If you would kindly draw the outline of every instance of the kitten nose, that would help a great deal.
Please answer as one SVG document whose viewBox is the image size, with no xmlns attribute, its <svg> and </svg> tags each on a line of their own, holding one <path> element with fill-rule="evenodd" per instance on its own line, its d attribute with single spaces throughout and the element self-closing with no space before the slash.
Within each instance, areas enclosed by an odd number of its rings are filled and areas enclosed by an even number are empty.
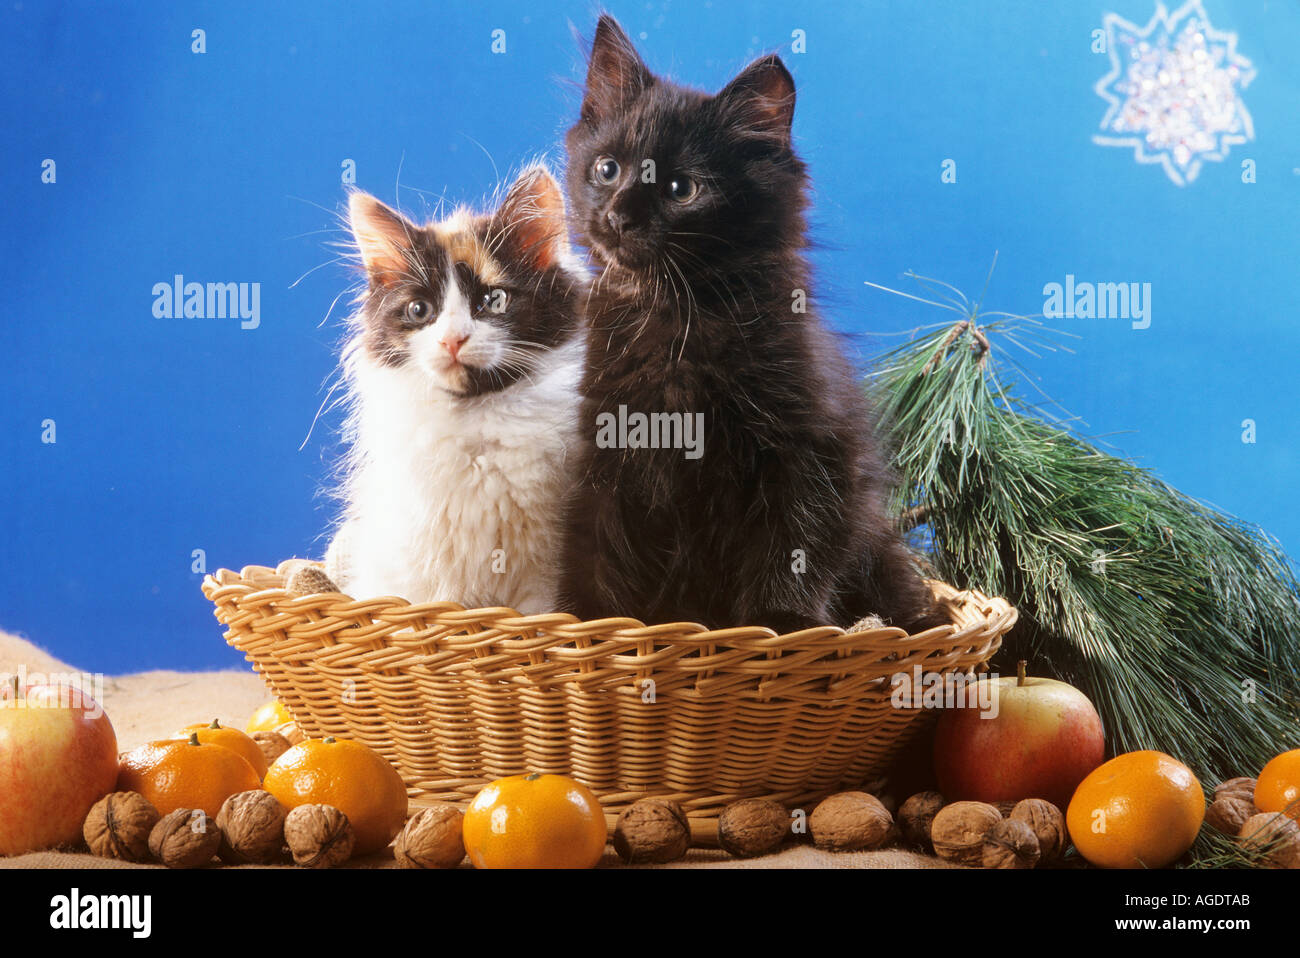
<svg viewBox="0 0 1300 958">
<path fill-rule="evenodd" d="M 468 339 L 468 335 L 462 335 L 455 333 L 449 333 L 447 336 L 440 340 L 440 344 L 451 356 L 453 360 L 458 359 L 458 353 L 461 348 Z"/>
<path fill-rule="evenodd" d="M 616 235 L 621 235 L 630 218 L 627 214 L 613 210 L 609 210 L 606 215 L 607 220 L 611 228 Z"/>
</svg>

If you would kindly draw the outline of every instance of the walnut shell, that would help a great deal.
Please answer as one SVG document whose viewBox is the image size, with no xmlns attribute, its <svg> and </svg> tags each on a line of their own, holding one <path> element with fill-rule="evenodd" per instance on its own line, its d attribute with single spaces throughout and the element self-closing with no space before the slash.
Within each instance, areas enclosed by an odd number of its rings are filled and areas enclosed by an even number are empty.
<svg viewBox="0 0 1300 958">
<path fill-rule="evenodd" d="M 346 862 L 351 856 L 355 841 L 354 831 L 346 815 L 332 805 L 308 804 L 296 807 L 287 814 L 284 827 L 285 839 L 297 865 L 314 868 L 330 868 Z"/>
<path fill-rule="evenodd" d="M 764 799 L 745 799 L 732 803 L 724 808 L 718 819 L 718 840 L 722 848 L 734 856 L 742 858 L 754 857 L 775 852 L 791 833 L 791 819 L 785 807 L 775 801 Z"/>
<path fill-rule="evenodd" d="M 463 812 L 455 805 L 440 803 L 416 811 L 396 838 L 393 855 L 401 868 L 455 868 L 467 855 L 463 840 Z"/>
<path fill-rule="evenodd" d="M 1000 801 L 992 803 L 1003 818 L 1009 817 L 1017 803 L 1016 801 Z"/>
<path fill-rule="evenodd" d="M 830 796 L 817 805 L 809 818 L 809 829 L 817 847 L 835 851 L 873 850 L 882 846 L 890 839 L 894 824 L 893 818 L 882 802 L 874 796 L 864 792 L 850 791 Z"/>
<path fill-rule="evenodd" d="M 1205 817 L 1206 823 L 1226 835 L 1235 837 L 1240 834 L 1243 826 L 1247 820 L 1260 813 L 1251 798 L 1244 798 L 1240 792 L 1229 792 L 1216 797 L 1207 809 Z"/>
<path fill-rule="evenodd" d="M 1214 788 L 1213 800 L 1228 796 L 1236 796 L 1241 797 L 1253 803 L 1257 779 L 1249 777 L 1238 777 L 1224 781 Z"/>
<path fill-rule="evenodd" d="M 1033 869 L 1038 863 L 1041 855 L 1040 844 L 1033 828 L 1026 822 L 1014 819 L 1003 819 L 995 824 L 985 836 L 982 848 L 982 864 L 984 868 L 1003 869 Z"/>
<path fill-rule="evenodd" d="M 289 743 L 291 747 L 304 741 L 306 737 L 294 721 L 289 721 L 276 727 L 274 731 L 286 739 Z"/>
<path fill-rule="evenodd" d="M 1260 813 L 1253 816 L 1244 823 L 1238 840 L 1249 849 L 1261 853 L 1268 849 L 1261 862 L 1265 867 L 1284 869 L 1300 869 L 1300 824 L 1282 813 Z"/>
<path fill-rule="evenodd" d="M 221 859 L 230 864 L 252 863 L 269 865 L 282 857 L 284 845 L 284 825 L 287 811 L 274 796 L 264 790 L 256 789 L 235 794 L 226 799 L 219 812 L 216 820 L 222 836 L 219 852 Z"/>
<path fill-rule="evenodd" d="M 202 810 L 178 808 L 160 819 L 151 831 L 148 843 L 151 854 L 169 868 L 185 869 L 200 867 L 210 862 L 217 854 L 222 838 L 220 830 Z"/>
<path fill-rule="evenodd" d="M 691 829 L 685 812 L 679 803 L 665 799 L 650 798 L 639 800 L 621 812 L 616 823 L 612 844 L 622 860 L 629 864 L 648 863 L 659 864 L 678 860 L 684 857 L 691 843 Z M 780 808 L 783 828 L 788 821 L 784 808 Z"/>
<path fill-rule="evenodd" d="M 936 814 L 931 827 L 932 844 L 937 855 L 949 861 L 978 868 L 982 863 L 984 839 L 993 826 L 1002 820 L 1002 815 L 995 806 L 986 803 L 970 801 L 959 801 L 945 807 Z"/>
<path fill-rule="evenodd" d="M 898 819 L 903 836 L 908 843 L 926 849 L 931 848 L 931 828 L 935 815 L 944 807 L 945 801 L 942 795 L 936 791 L 925 791 L 911 796 L 899 810 Z"/>
<path fill-rule="evenodd" d="M 337 586 L 321 568 L 313 565 L 302 565 L 290 574 L 285 586 L 287 592 L 303 595 L 340 592 Z"/>
<path fill-rule="evenodd" d="M 83 836 L 92 854 L 131 862 L 146 862 L 149 857 L 149 835 L 161 816 L 156 808 L 136 792 L 111 792 L 92 807 L 83 825 Z"/>
<path fill-rule="evenodd" d="M 1059 808 L 1052 803 L 1043 799 L 1026 799 L 1018 802 L 1008 817 L 1012 820 L 1024 822 L 1034 831 L 1040 850 L 1040 863 L 1044 864 L 1054 862 L 1063 855 L 1066 847 L 1068 833 L 1064 816 Z"/>
<path fill-rule="evenodd" d="M 292 746 L 288 739 L 277 731 L 269 730 L 260 730 L 251 734 L 251 738 L 255 741 L 261 750 L 269 767 L 286 751 Z"/>
</svg>

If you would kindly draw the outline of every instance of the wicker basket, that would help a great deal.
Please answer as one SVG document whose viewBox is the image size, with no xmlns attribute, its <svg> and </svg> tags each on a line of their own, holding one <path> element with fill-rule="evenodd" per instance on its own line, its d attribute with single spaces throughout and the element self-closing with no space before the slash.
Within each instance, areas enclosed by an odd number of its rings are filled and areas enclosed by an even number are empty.
<svg viewBox="0 0 1300 958">
<path fill-rule="evenodd" d="M 298 595 L 284 591 L 285 562 L 277 569 L 255 566 L 208 575 L 202 585 L 230 644 L 243 652 L 309 738 L 332 735 L 360 740 L 379 751 L 398 768 L 413 799 L 465 803 L 490 779 L 531 771 L 568 774 L 589 785 L 600 798 L 611 821 L 622 808 L 644 796 L 674 797 L 687 809 L 697 841 L 711 842 L 722 806 L 741 797 L 766 796 L 795 806 L 865 782 L 883 770 L 924 724 L 926 711 L 891 705 L 891 676 L 920 666 L 925 673 L 970 673 L 982 669 L 1018 616 L 1006 601 L 931 583 L 936 594 L 952 604 L 955 623 L 911 636 L 893 627 L 849 634 L 830 625 L 779 636 L 760 626 L 711 631 L 692 624 L 646 625 L 629 618 L 582 622 L 564 613 L 523 616 L 508 608 L 466 609 L 452 603 L 413 605 L 393 597 L 353 600 L 337 593 Z"/>
</svg>

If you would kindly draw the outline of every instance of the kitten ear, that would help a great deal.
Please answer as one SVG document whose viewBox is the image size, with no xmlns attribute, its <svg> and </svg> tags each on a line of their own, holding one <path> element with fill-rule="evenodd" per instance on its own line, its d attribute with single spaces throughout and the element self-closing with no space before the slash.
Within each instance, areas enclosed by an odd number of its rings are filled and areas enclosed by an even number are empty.
<svg viewBox="0 0 1300 958">
<path fill-rule="evenodd" d="M 509 189 L 505 198 L 494 217 L 494 232 L 502 237 L 502 243 L 510 252 L 536 270 L 544 270 L 553 266 L 568 249 L 564 198 L 560 185 L 545 167 L 533 166 L 523 171 Z"/>
<path fill-rule="evenodd" d="M 615 19 L 607 14 L 602 14 L 598 22 L 589 63 L 583 102 L 580 114 L 581 120 L 589 123 L 608 117 L 625 107 L 654 82 L 653 76 L 636 51 L 631 41 Z"/>
<path fill-rule="evenodd" d="M 411 248 L 411 232 L 415 227 L 401 215 L 371 195 L 356 190 L 349 196 L 349 217 L 350 227 L 370 280 L 375 286 L 386 285 L 409 270 L 407 253 Z"/>
<path fill-rule="evenodd" d="M 795 102 L 795 87 L 793 79 L 779 56 L 772 54 L 754 61 L 717 94 L 715 99 L 725 104 L 747 128 L 785 143 L 789 143 Z"/>
</svg>

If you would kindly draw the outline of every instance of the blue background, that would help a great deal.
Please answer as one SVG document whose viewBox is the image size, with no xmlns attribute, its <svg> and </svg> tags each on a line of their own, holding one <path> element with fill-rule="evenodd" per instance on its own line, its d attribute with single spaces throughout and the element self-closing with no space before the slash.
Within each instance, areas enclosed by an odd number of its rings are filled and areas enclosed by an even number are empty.
<svg viewBox="0 0 1300 958">
<path fill-rule="evenodd" d="M 344 4 L 6 3 L 0 14 L 0 169 L 4 169 L 0 431 L 0 628 L 21 633 L 81 668 L 106 671 L 237 666 L 191 570 L 193 549 L 205 549 L 208 570 L 321 554 L 331 502 L 322 494 L 337 447 L 337 411 L 312 424 L 332 379 L 345 304 L 330 305 L 354 279 L 336 260 L 344 160 L 355 160 L 359 186 L 419 214 L 439 197 L 475 201 L 527 159 L 557 149 L 577 106 L 584 52 L 571 30 L 591 36 L 597 7 L 585 2 Z M 1043 284 L 1065 279 L 1152 283 L 1152 327 L 1135 332 L 1125 320 L 1058 320 L 1052 325 L 1081 335 L 1073 353 L 1028 360 L 1042 387 L 1096 434 L 1185 491 L 1264 526 L 1293 551 L 1300 549 L 1300 519 L 1295 516 L 1297 225 L 1300 221 L 1299 4 L 1206 0 L 1215 27 L 1235 32 L 1259 74 L 1244 94 L 1257 135 L 1183 189 L 1124 150 L 1091 143 L 1106 106 L 1092 88 L 1110 66 L 1089 44 L 1108 9 L 1145 26 L 1154 0 L 1048 5 L 1034 0 L 947 3 L 609 2 L 654 70 L 715 90 L 759 52 L 782 50 L 799 87 L 794 133 L 815 179 L 820 297 L 865 360 L 906 330 L 945 318 L 937 310 L 869 289 L 864 280 L 911 290 L 901 275 L 910 268 L 978 295 L 996 249 L 1000 255 L 985 306 L 1030 314 L 1043 309 Z M 194 281 L 261 283 L 261 328 L 242 331 L 237 320 L 154 319 L 152 286 L 179 273 Z M 791 30 L 806 30 L 807 53 L 790 54 Z M 1241 159 L 1256 160 L 1258 183 L 1241 183 Z M 57 183 L 41 184 L 42 159 L 57 160 Z M 207 53 L 191 53 L 192 29 L 206 29 Z M 41 444 L 41 422 L 57 421 L 57 444 Z M 1258 442 L 1240 441 L 1244 418 L 1257 421 Z M 956 160 L 957 183 L 940 182 L 942 161 Z M 495 28 L 506 30 L 507 53 L 489 50 Z"/>
</svg>

